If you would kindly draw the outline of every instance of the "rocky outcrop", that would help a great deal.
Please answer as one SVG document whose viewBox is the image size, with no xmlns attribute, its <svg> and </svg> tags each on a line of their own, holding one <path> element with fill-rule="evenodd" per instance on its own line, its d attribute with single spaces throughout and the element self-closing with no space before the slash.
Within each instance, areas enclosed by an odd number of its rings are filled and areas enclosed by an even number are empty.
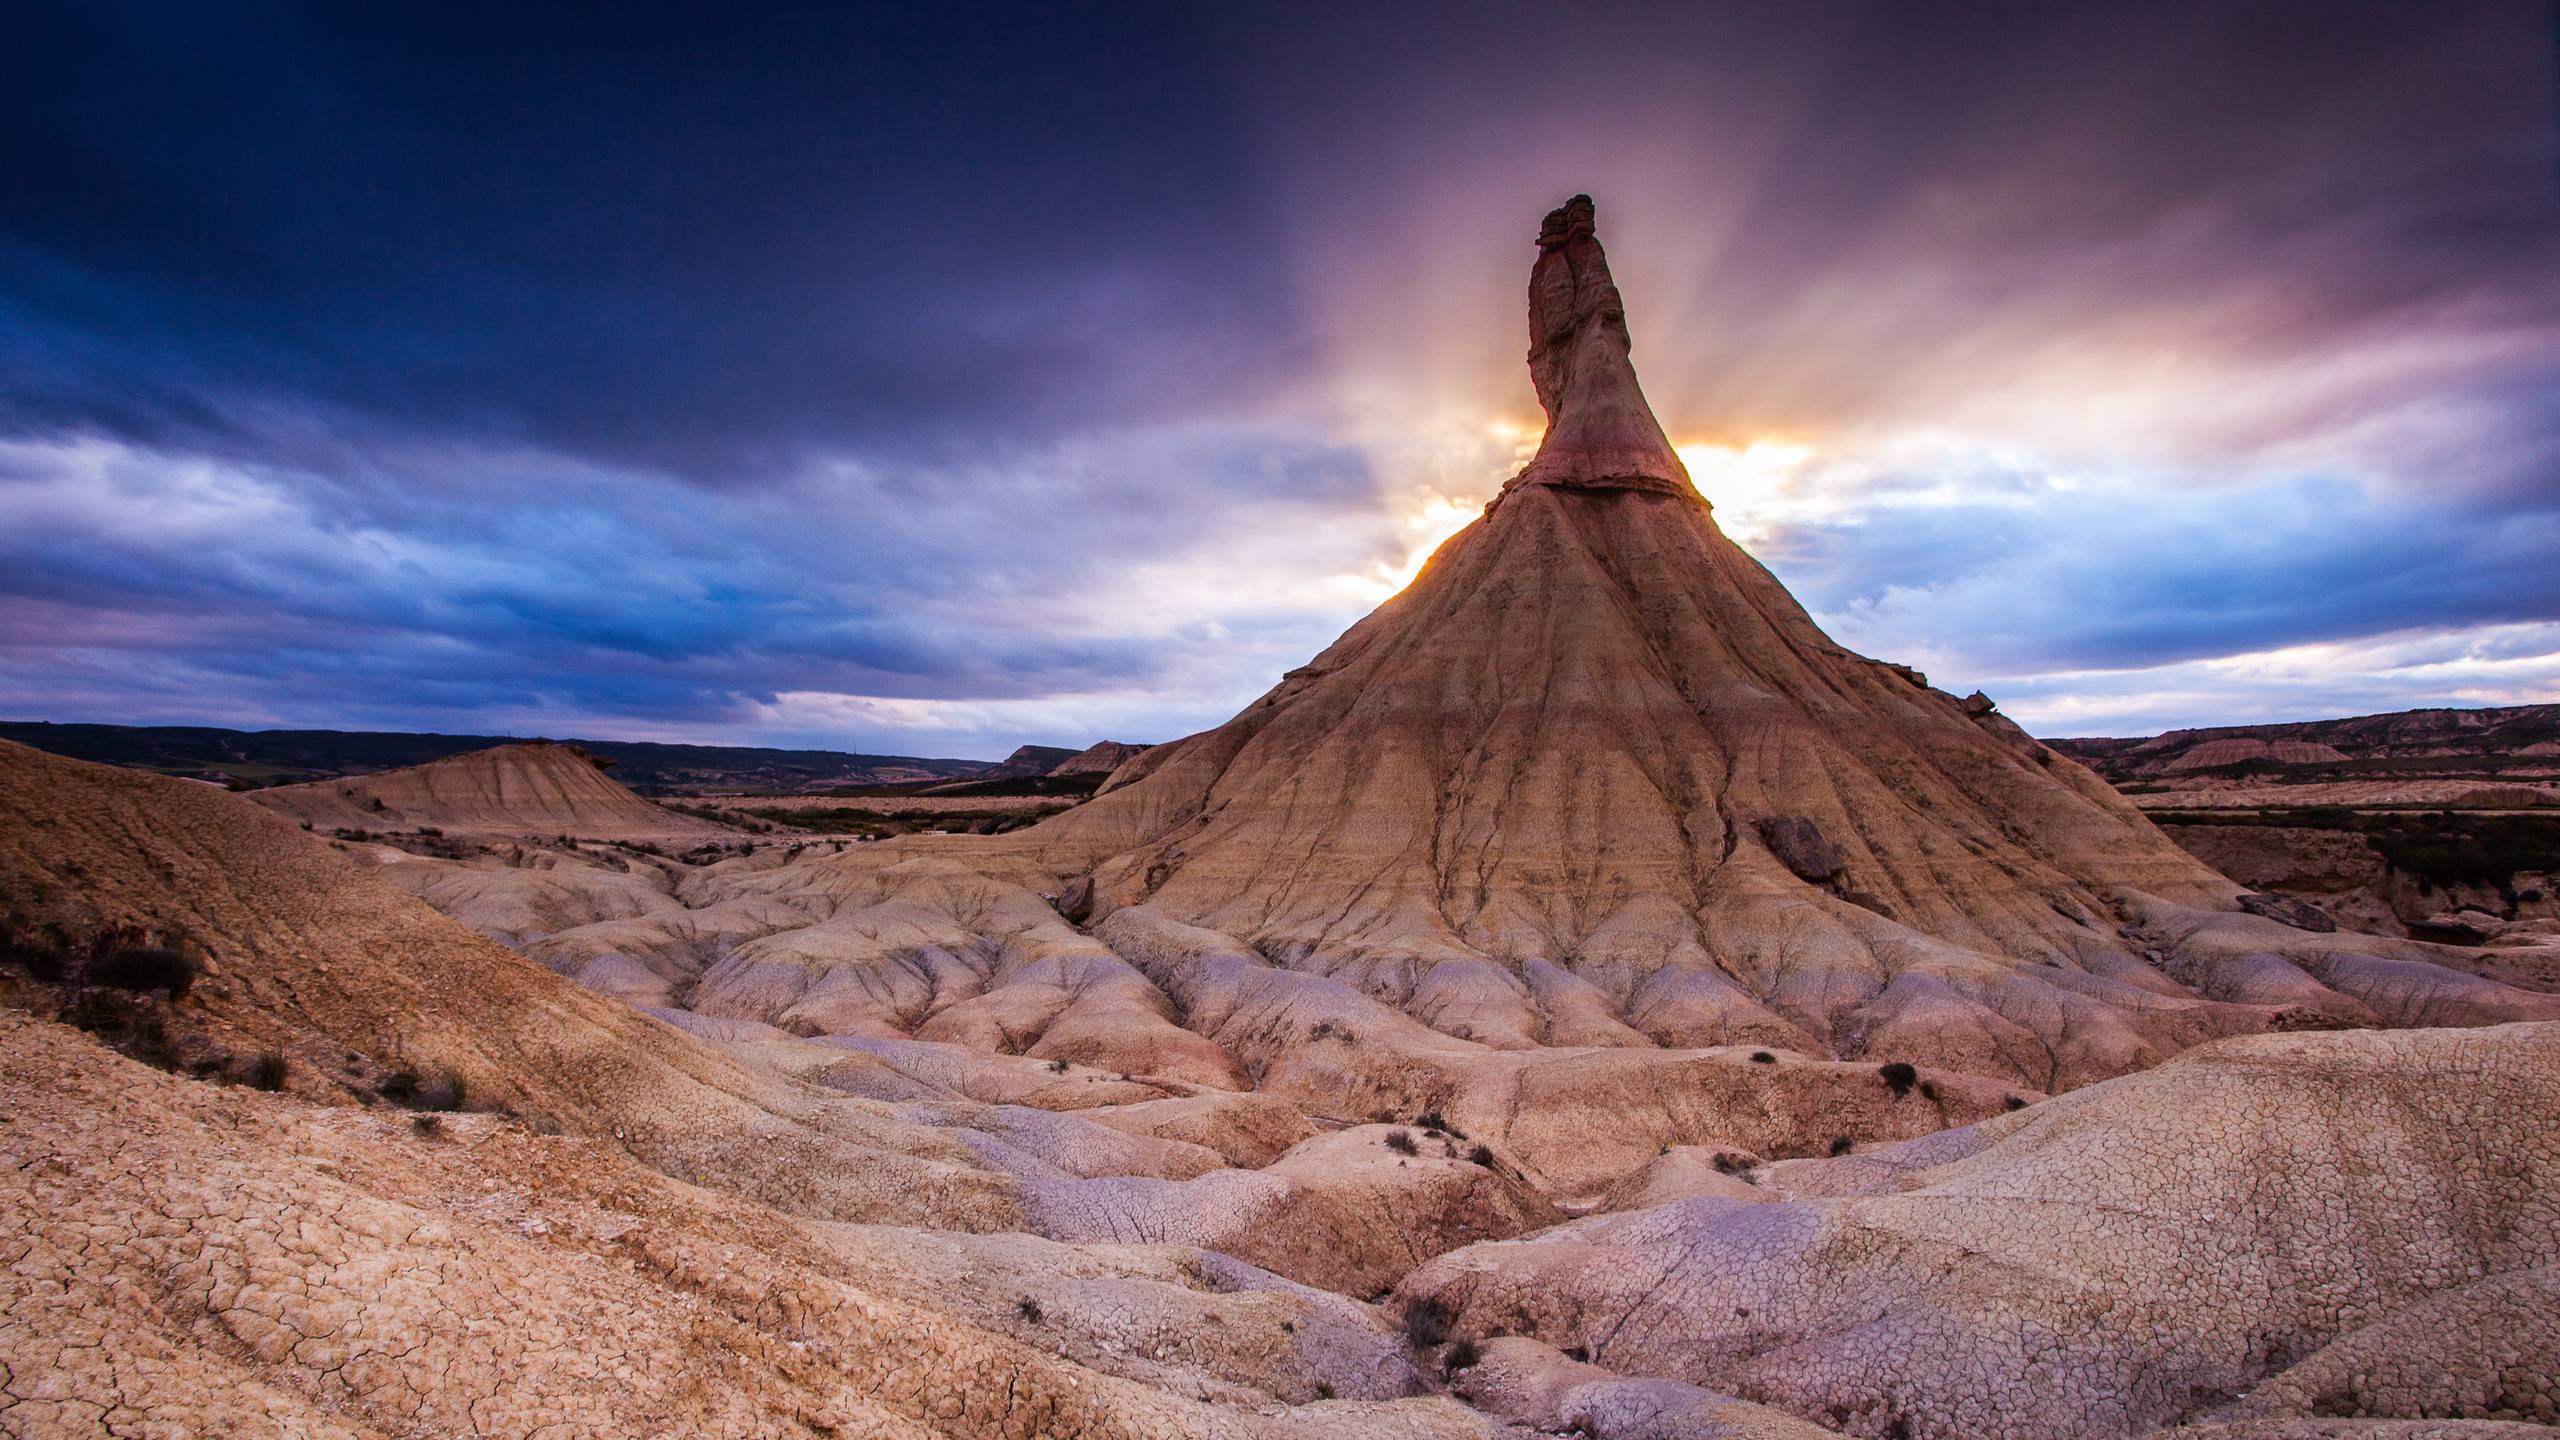
<svg viewBox="0 0 2560 1440">
<path fill-rule="evenodd" d="M 2560 872 L 2520 869 L 2500 875 L 2491 866 L 2466 876 L 2414 872 L 2394 863 L 2393 854 L 2415 852 L 2415 861 L 2462 862 L 2467 855 L 2488 859 L 2497 836 L 2471 834 L 2466 827 L 2502 825 L 2496 816 L 2478 822 L 2439 814 L 2433 817 L 2372 816 L 2346 822 L 2372 825 L 2373 830 L 2265 822 L 2285 817 L 2236 816 L 2230 823 L 2211 823 L 2208 816 L 2189 816 L 2162 827 L 2181 847 L 2242 883 L 2267 892 L 2254 905 L 2306 904 L 2354 929 L 2389 935 L 2415 935 L 2472 942 L 2499 933 L 2503 925 L 2560 917 Z M 2437 917 L 2477 915 L 2450 927 Z"/>
<path fill-rule="evenodd" d="M 1632 365 L 1626 311 L 1596 234 L 1596 209 L 1589 195 L 1578 195 L 1545 217 L 1538 239 L 1539 255 L 1531 275 L 1529 371 L 1549 425 L 1537 454 L 1510 484 L 1653 492 L 1693 497 L 1689 476 L 1641 392 Z"/>
</svg>

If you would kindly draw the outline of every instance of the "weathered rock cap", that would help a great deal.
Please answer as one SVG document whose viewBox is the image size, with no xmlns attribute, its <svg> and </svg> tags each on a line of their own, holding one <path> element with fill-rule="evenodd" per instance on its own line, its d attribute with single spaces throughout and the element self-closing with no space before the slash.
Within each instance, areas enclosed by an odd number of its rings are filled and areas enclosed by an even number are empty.
<svg viewBox="0 0 2560 1440">
<path fill-rule="evenodd" d="M 1530 370 L 1549 425 L 1537 455 L 1505 488 L 1534 484 L 1586 489 L 1641 490 L 1697 498 L 1690 477 L 1644 397 L 1630 360 L 1631 345 L 1624 305 L 1596 235 L 1596 207 L 1588 195 L 1578 195 L 1545 217 L 1530 285 Z"/>
</svg>

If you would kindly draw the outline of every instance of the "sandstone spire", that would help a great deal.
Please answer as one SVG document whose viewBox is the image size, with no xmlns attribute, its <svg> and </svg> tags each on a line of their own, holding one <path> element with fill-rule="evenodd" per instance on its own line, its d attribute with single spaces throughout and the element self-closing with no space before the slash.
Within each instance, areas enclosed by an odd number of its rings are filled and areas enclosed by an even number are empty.
<svg viewBox="0 0 2560 1440">
<path fill-rule="evenodd" d="M 1590 196 L 1578 195 L 1545 217 L 1529 289 L 1530 346 L 1527 362 L 1549 426 L 1537 455 L 1511 484 L 1545 484 L 1594 489 L 1632 489 L 1684 495 L 1694 494 L 1689 476 L 1645 399 L 1632 366 L 1625 309 L 1595 231 L 1596 211 Z"/>
</svg>

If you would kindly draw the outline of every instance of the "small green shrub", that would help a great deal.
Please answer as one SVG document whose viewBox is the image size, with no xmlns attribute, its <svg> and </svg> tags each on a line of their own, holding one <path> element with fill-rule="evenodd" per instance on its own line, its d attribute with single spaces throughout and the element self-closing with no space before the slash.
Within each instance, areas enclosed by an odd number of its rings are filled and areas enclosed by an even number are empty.
<svg viewBox="0 0 2560 1440">
<path fill-rule="evenodd" d="M 1445 1302 L 1435 1297 L 1427 1297 L 1407 1306 L 1401 1318 L 1401 1327 L 1408 1343 L 1416 1349 L 1427 1349 L 1438 1346 L 1449 1339 L 1453 1318 Z"/>
<path fill-rule="evenodd" d="M 1401 1129 L 1389 1132 L 1384 1142 L 1388 1148 L 1401 1154 L 1411 1156 L 1418 1154 L 1418 1146 L 1414 1137 L 1410 1132 Z"/>
</svg>

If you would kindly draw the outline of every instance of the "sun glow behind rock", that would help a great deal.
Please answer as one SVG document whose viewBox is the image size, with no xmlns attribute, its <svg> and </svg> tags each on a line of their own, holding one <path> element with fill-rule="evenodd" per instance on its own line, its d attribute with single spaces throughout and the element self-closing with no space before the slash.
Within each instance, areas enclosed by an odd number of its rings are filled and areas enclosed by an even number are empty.
<svg viewBox="0 0 2560 1440">
<path fill-rule="evenodd" d="M 1761 437 L 1739 446 L 1704 441 L 1675 446 L 1697 489 L 1714 505 L 1719 525 L 1736 541 L 1748 545 L 1764 539 L 1777 524 L 1812 507 L 1814 498 L 1801 482 L 1816 453 L 1810 446 L 1775 437 Z"/>
<path fill-rule="evenodd" d="M 1482 501 L 1457 499 L 1435 493 L 1426 495 L 1419 508 L 1404 518 L 1403 527 L 1410 548 L 1404 561 L 1391 571 L 1381 566 L 1379 576 L 1385 594 L 1397 593 L 1412 583 L 1438 548 L 1481 513 Z"/>
</svg>

